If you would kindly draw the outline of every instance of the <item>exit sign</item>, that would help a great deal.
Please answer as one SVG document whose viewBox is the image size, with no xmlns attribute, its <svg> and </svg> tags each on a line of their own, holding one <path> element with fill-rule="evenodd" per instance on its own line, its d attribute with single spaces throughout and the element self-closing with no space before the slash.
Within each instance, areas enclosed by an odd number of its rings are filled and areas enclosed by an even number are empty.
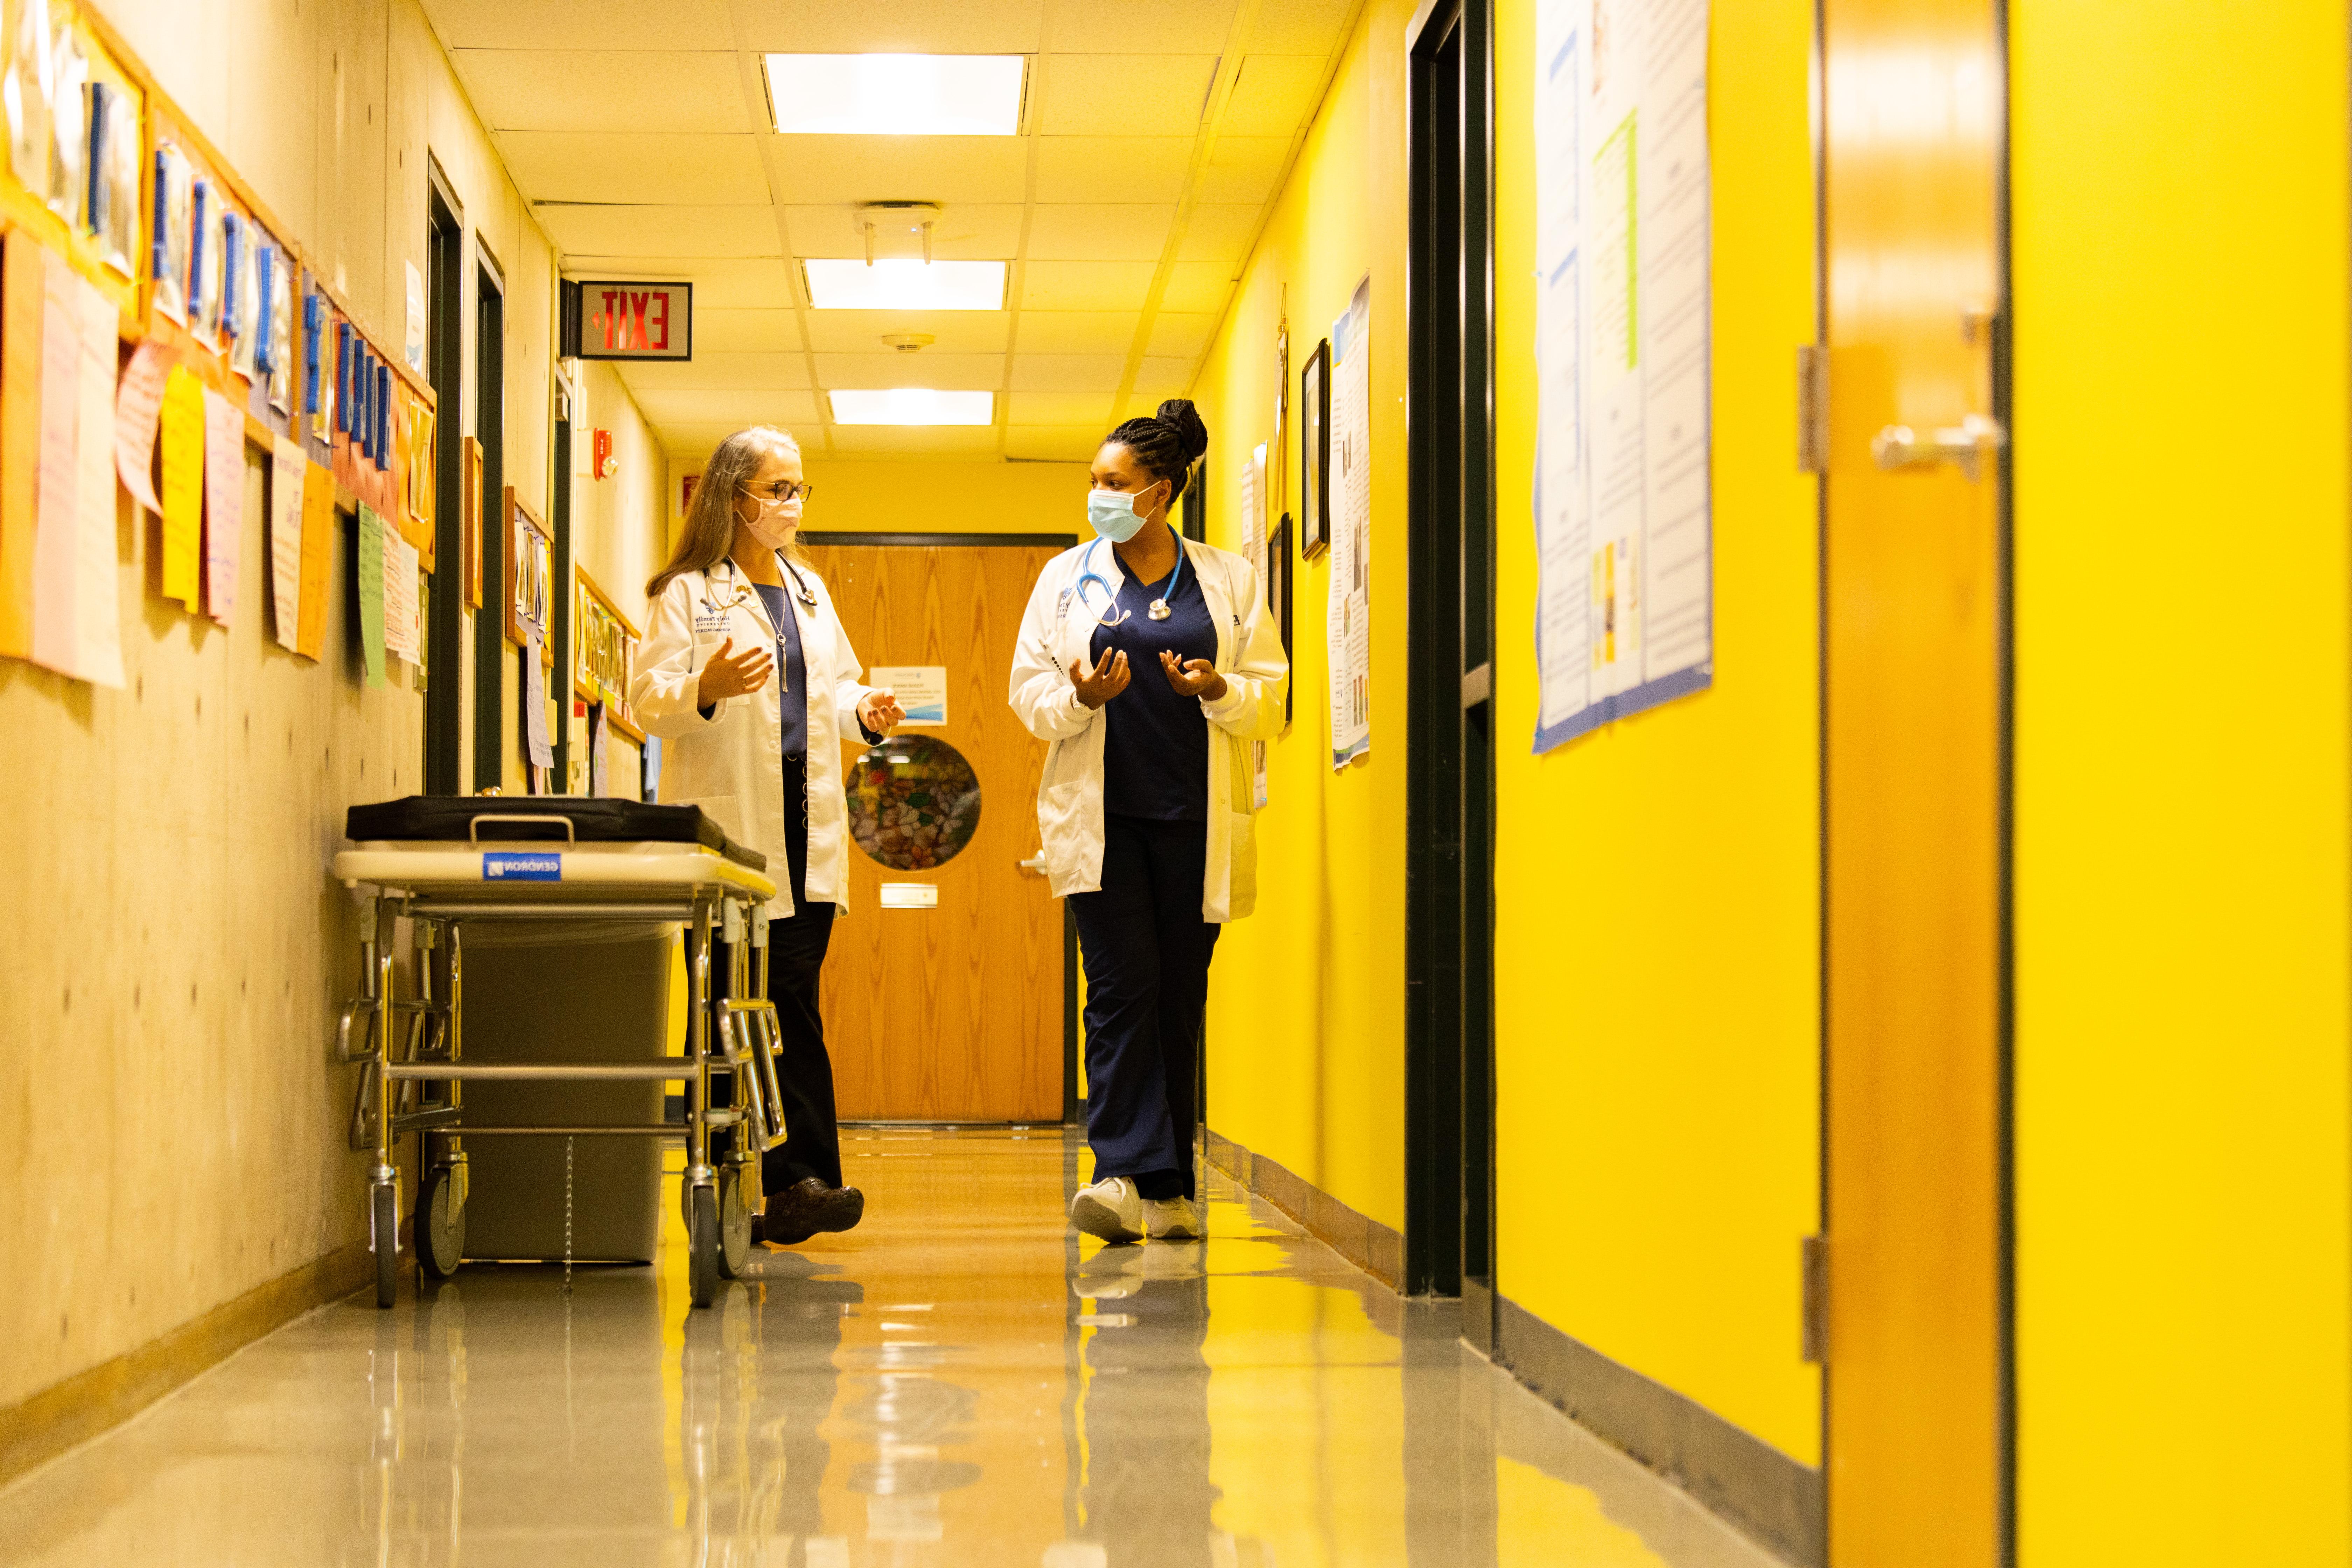
<svg viewBox="0 0 2352 1568">
<path fill-rule="evenodd" d="M 607 360 L 690 360 L 692 334 L 691 282 L 583 279 L 562 282 L 562 353 L 568 357 Z"/>
</svg>

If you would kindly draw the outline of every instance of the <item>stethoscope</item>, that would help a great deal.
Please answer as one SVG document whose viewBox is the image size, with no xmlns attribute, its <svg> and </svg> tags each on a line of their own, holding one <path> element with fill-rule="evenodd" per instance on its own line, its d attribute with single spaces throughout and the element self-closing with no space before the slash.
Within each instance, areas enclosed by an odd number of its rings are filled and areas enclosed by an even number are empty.
<svg viewBox="0 0 2352 1568">
<path fill-rule="evenodd" d="M 1088 548 L 1081 562 L 1082 572 L 1074 584 L 1075 595 L 1080 611 L 1093 615 L 1098 626 L 1106 628 L 1118 626 L 1132 616 L 1130 611 L 1117 608 L 1117 588 L 1093 566 L 1095 555 L 1105 541 L 1098 537 Z M 1150 603 L 1146 613 L 1154 622 L 1165 622 L 1172 614 L 1171 603 L 1181 584 L 1181 577 L 1188 558 L 1179 539 L 1177 563 L 1171 574 L 1165 594 Z M 1104 611 L 1097 611 L 1088 604 L 1085 590 L 1089 582 L 1099 586 L 1107 595 Z M 1107 616 L 1107 612 L 1116 610 L 1116 616 Z"/>
<path fill-rule="evenodd" d="M 795 587 L 794 596 L 802 605 L 812 610 L 818 608 L 818 599 L 814 590 L 787 556 L 779 551 L 777 560 L 793 580 Z M 712 609 L 730 610 L 742 604 L 756 593 L 756 589 L 744 584 L 735 564 L 731 560 L 725 563 L 730 572 L 732 595 L 723 605 L 709 600 Z"/>
</svg>

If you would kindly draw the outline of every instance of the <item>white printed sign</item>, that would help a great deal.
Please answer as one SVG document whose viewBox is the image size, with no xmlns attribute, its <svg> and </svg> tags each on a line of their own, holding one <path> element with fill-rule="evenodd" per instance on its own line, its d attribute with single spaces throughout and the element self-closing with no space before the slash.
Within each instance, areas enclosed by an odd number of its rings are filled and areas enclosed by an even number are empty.
<svg viewBox="0 0 2352 1568">
<path fill-rule="evenodd" d="M 873 688 L 891 689 L 905 710 L 907 727 L 944 727 L 947 722 L 947 670 L 945 667 L 872 667 L 868 681 Z"/>
</svg>

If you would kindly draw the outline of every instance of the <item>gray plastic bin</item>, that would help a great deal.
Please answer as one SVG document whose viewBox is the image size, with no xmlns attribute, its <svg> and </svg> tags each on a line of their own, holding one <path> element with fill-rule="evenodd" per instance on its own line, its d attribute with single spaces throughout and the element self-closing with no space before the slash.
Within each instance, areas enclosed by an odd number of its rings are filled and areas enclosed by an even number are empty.
<svg viewBox="0 0 2352 1568">
<path fill-rule="evenodd" d="M 463 1053 L 476 1062 L 646 1059 L 667 1053 L 672 952 L 681 928 L 677 923 L 583 921 L 469 924 L 463 931 Z M 469 1170 L 465 1251 L 468 1258 L 562 1260 L 565 1256 L 566 1139 L 562 1136 L 487 1136 L 464 1140 Z M 662 1140 L 630 1136 L 580 1136 L 571 1139 L 572 1257 L 578 1261 L 651 1261 L 659 1231 Z M 656 1080 L 592 1083 L 474 1081 L 464 1086 L 465 1120 L 485 1125 L 648 1125 L 663 1121 L 666 1086 Z"/>
</svg>

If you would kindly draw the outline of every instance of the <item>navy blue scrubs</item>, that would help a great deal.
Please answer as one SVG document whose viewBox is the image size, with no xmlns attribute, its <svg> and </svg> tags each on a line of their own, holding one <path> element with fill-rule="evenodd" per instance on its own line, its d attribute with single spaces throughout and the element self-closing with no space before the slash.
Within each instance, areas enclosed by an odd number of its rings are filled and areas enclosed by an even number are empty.
<svg viewBox="0 0 2352 1568">
<path fill-rule="evenodd" d="M 1219 927 L 1202 919 L 1211 731 L 1198 698 L 1181 695 L 1170 683 L 1159 655 L 1171 649 L 1181 661 L 1216 658 L 1216 630 L 1190 561 L 1158 584 L 1123 583 L 1116 601 L 1127 618 L 1095 631 L 1090 650 L 1097 664 L 1116 650 L 1127 652 L 1130 684 L 1105 704 L 1105 842 L 1099 890 L 1071 896 L 1087 980 L 1087 1123 L 1097 1178 L 1128 1175 L 1148 1198 L 1195 1197 L 1193 1130 L 1198 1121 L 1199 1048 L 1208 967 Z M 1166 620 L 1151 620 L 1148 606 L 1164 595 L 1171 613 Z"/>
</svg>

